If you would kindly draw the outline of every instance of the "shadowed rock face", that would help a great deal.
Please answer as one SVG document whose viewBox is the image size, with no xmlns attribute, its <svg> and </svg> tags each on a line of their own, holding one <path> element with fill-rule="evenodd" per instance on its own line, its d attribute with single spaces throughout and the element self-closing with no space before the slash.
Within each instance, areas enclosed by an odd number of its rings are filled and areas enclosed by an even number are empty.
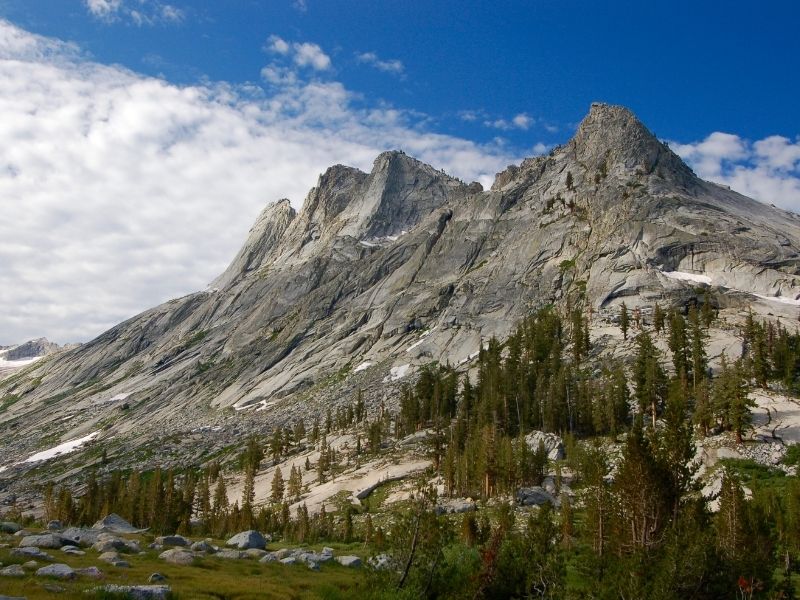
<svg viewBox="0 0 800 600">
<path fill-rule="evenodd" d="M 155 307 L 109 330 L 88 344 L 31 369 L 31 377 L 0 384 L 0 397 L 11 392 L 25 399 L 0 415 L 0 431 L 14 423 L 18 435 L 59 419 L 63 405 L 82 414 L 70 433 L 93 432 L 110 410 L 97 402 L 126 392 L 131 409 L 111 424 L 111 435 L 135 431 L 143 440 L 167 429 L 182 431 L 201 422 L 217 408 L 263 406 L 277 420 L 310 415 L 350 396 L 354 379 L 376 399 L 386 395 L 398 376 L 432 360 L 464 365 L 489 336 L 504 337 L 522 317 L 546 303 L 587 303 L 595 309 L 615 308 L 624 298 L 629 307 L 684 297 L 691 284 L 663 274 L 676 271 L 710 278 L 714 285 L 757 294 L 794 299 L 800 292 L 800 221 L 798 217 L 701 180 L 625 108 L 595 103 L 570 142 L 545 156 L 529 159 L 500 173 L 490 191 L 469 186 L 399 152 L 381 153 L 369 174 L 339 164 L 325 171 L 297 214 L 286 199 L 265 208 L 230 267 L 206 290 Z"/>
</svg>

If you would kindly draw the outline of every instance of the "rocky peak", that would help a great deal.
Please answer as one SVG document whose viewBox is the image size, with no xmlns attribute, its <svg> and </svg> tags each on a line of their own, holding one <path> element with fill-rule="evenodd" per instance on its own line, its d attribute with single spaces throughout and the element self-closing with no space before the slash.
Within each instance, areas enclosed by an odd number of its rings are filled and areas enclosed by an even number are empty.
<svg viewBox="0 0 800 600">
<path fill-rule="evenodd" d="M 45 356 L 54 352 L 58 351 L 61 347 L 57 344 L 51 342 L 45 338 L 40 338 L 31 340 L 0 353 L 0 356 L 6 360 L 12 361 L 21 360 Z"/>
<path fill-rule="evenodd" d="M 377 157 L 369 175 L 355 168 L 339 165 L 329 168 L 319 179 L 317 186 L 310 191 L 298 219 L 292 228 L 289 244 L 290 252 L 301 251 L 303 257 L 315 252 L 309 242 L 321 240 L 324 248 L 335 239 L 346 237 L 362 240 L 398 235 L 410 229 L 458 192 L 466 194 L 467 185 L 399 151 L 387 151 Z"/>
<path fill-rule="evenodd" d="M 644 167 L 648 172 L 656 162 L 660 153 L 664 150 L 663 146 L 658 140 L 636 117 L 630 110 L 624 107 L 598 103 L 593 103 L 589 112 L 579 126 L 571 144 L 579 160 L 591 169 L 607 169 L 611 167 L 609 163 L 618 164 L 629 170 Z"/>
<path fill-rule="evenodd" d="M 249 233 L 245 243 L 224 273 L 211 283 L 209 287 L 222 289 L 248 273 L 259 269 L 277 246 L 285 232 L 297 215 L 287 198 L 265 206 Z"/>
<path fill-rule="evenodd" d="M 653 173 L 658 168 L 661 177 L 682 181 L 685 185 L 695 178 L 690 168 L 663 143 L 626 107 L 596 102 L 591 105 L 590 111 L 580 124 L 575 135 L 568 146 L 574 153 L 577 160 L 587 168 L 604 174 L 617 168 L 623 171 L 635 171 L 646 174 Z"/>
</svg>

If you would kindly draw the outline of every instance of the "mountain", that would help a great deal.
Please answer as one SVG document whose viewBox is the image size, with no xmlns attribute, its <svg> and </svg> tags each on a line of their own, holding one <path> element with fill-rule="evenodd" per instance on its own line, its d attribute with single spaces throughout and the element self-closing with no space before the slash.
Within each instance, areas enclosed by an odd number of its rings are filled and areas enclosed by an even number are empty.
<svg viewBox="0 0 800 600">
<path fill-rule="evenodd" d="M 18 361 L 35 358 L 39 358 L 61 350 L 61 346 L 57 344 L 50 342 L 45 338 L 40 338 L 28 341 L 20 345 L 0 349 L 0 359 L 7 361 Z"/>
<path fill-rule="evenodd" d="M 1 379 L 45 356 L 76 346 L 63 346 L 50 342 L 45 338 L 38 338 L 40 339 L 31 340 L 19 345 L 4 347 L 0 347 L 0 379 Z"/>
<path fill-rule="evenodd" d="M 547 155 L 528 159 L 499 173 L 490 190 L 467 184 L 395 150 L 378 156 L 370 173 L 337 164 L 323 173 L 297 213 L 286 199 L 265 207 L 232 264 L 206 290 L 164 303 L 120 324 L 78 348 L 39 362 L 0 385 L 0 454 L 15 455 L 34 448 L 44 435 L 72 439 L 103 430 L 99 438 L 123 448 L 172 443 L 169 458 L 200 453 L 184 441 L 202 429 L 207 450 L 240 441 L 247 430 L 266 430 L 302 417 L 308 421 L 350 400 L 359 388 L 372 406 L 397 403 L 397 391 L 422 365 L 436 361 L 467 368 L 483 344 L 493 336 L 503 339 L 521 318 L 543 305 L 586 306 L 596 327 L 613 322 L 622 304 L 645 311 L 657 300 L 664 306 L 696 301 L 698 285 L 710 291 L 714 303 L 783 314 L 796 320 L 800 279 L 800 217 L 700 179 L 626 108 L 594 103 L 572 139 Z"/>
</svg>

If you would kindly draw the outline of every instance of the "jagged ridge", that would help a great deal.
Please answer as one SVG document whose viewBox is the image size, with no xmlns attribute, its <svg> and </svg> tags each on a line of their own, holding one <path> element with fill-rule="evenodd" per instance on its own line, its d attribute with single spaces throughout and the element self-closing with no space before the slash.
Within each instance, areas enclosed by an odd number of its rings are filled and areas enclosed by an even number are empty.
<svg viewBox="0 0 800 600">
<path fill-rule="evenodd" d="M 481 192 L 397 151 L 380 154 L 369 174 L 339 164 L 325 171 L 297 214 L 285 200 L 266 207 L 231 266 L 205 291 L 158 306 L 115 327 L 88 344 L 37 369 L 35 388 L 22 381 L 0 386 L 27 399 L 0 416 L 0 429 L 16 425 L 22 434 L 58 418 L 41 401 L 60 396 L 84 418 L 71 434 L 91 432 L 107 417 L 107 409 L 92 402 L 121 393 L 129 394 L 132 410 L 112 424 L 111 434 L 147 433 L 215 418 L 209 408 L 267 406 L 272 420 L 290 419 L 300 403 L 307 409 L 348 398 L 354 386 L 364 387 L 371 400 L 393 400 L 390 367 L 411 366 L 404 373 L 433 360 L 465 365 L 489 336 L 504 337 L 519 319 L 538 306 L 551 303 L 587 304 L 598 310 L 613 308 L 624 298 L 630 307 L 660 299 L 667 303 L 684 301 L 692 288 L 662 273 L 675 271 L 713 274 L 715 285 L 793 299 L 798 293 L 800 229 L 797 217 L 696 178 L 689 168 L 625 108 L 595 104 L 571 141 L 545 156 L 528 160 L 499 174 L 491 191 Z"/>
</svg>

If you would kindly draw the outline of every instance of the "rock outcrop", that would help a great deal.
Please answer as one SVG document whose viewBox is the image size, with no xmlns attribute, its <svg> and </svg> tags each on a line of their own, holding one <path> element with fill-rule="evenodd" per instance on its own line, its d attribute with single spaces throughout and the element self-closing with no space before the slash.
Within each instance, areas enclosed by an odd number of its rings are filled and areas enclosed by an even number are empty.
<svg viewBox="0 0 800 600">
<path fill-rule="evenodd" d="M 800 217 L 700 179 L 626 108 L 595 103 L 571 140 L 547 155 L 529 159 L 500 173 L 490 191 L 463 183 L 398 151 L 379 155 L 370 174 L 338 164 L 322 174 L 298 213 L 284 200 L 265 208 L 230 267 L 204 291 L 167 302 L 118 325 L 87 344 L 29 368 L 22 377 L 0 384 L 0 399 L 12 394 L 16 401 L 0 414 L 0 456 L 32 450 L 44 432 L 57 432 L 66 440 L 104 429 L 94 443 L 113 437 L 130 447 L 162 440 L 163 432 L 201 436 L 206 448 L 221 427 L 220 409 L 236 408 L 239 421 L 255 428 L 273 427 L 312 417 L 351 399 L 358 388 L 372 406 L 398 398 L 393 390 L 412 379 L 421 366 L 434 361 L 467 367 L 488 337 L 504 338 L 520 319 L 539 306 L 569 302 L 590 307 L 595 315 L 615 312 L 624 300 L 629 308 L 685 303 L 699 286 L 711 289 L 726 302 L 763 302 L 778 310 L 797 310 L 800 293 Z M 242 441 L 239 425 L 219 444 Z M 249 422 L 250 409 L 267 410 Z M 81 416 L 65 422 L 64 413 Z M 124 411 L 114 403 L 123 397 Z"/>
</svg>

